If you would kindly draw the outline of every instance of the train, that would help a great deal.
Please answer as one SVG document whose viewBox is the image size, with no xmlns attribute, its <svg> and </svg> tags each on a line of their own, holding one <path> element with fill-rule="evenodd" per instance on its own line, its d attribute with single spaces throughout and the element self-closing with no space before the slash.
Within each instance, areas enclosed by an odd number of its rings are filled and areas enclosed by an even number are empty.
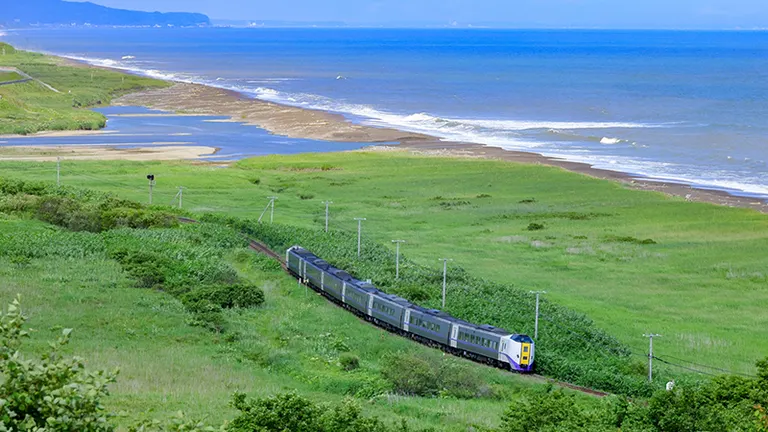
<svg viewBox="0 0 768 432">
<path fill-rule="evenodd" d="M 293 246 L 286 250 L 286 267 L 293 276 L 327 298 L 364 319 L 388 330 L 450 353 L 501 368 L 524 373 L 534 372 L 535 343 L 531 338 L 524 334 L 515 334 L 490 325 L 478 325 L 454 317 L 440 310 L 424 308 L 405 299 L 379 290 L 369 281 L 362 281 L 335 267 L 301 246 Z"/>
</svg>

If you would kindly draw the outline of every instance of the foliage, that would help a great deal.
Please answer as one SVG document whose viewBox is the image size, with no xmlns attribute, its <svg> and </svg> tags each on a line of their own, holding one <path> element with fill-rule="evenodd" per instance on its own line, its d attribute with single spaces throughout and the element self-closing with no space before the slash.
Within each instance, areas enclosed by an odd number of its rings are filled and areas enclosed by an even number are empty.
<svg viewBox="0 0 768 432">
<path fill-rule="evenodd" d="M 549 430 L 554 431 L 576 431 L 584 429 L 583 417 L 572 394 L 567 394 L 561 389 L 553 390 L 551 386 L 544 391 L 527 396 L 524 401 L 509 408 L 503 415 L 500 432 L 520 432 Z"/>
<path fill-rule="evenodd" d="M 36 431 L 106 432 L 114 430 L 108 421 L 109 417 L 102 404 L 102 399 L 108 395 L 107 385 L 115 380 L 116 372 L 110 373 L 104 371 L 88 372 L 82 359 L 61 357 L 60 351 L 69 341 L 71 329 L 65 329 L 59 339 L 50 345 L 50 351 L 37 360 L 27 360 L 19 353 L 24 339 L 28 337 L 28 332 L 23 327 L 26 320 L 20 309 L 20 303 L 17 298 L 0 317 L 0 385 L 0 431 Z"/>
<path fill-rule="evenodd" d="M 384 359 L 382 374 L 392 385 L 394 390 L 399 393 L 416 396 L 434 396 L 438 395 L 469 399 L 481 396 L 488 390 L 482 378 L 472 369 L 453 358 L 441 356 L 434 358 L 426 358 L 403 352 L 389 353 Z"/>
<path fill-rule="evenodd" d="M 223 431 L 225 427 L 217 428 L 206 425 L 203 421 L 189 418 L 185 416 L 183 412 L 179 412 L 164 422 L 153 420 L 144 421 L 128 428 L 128 432 L 214 432 L 218 430 Z"/>
<path fill-rule="evenodd" d="M 183 303 L 196 303 L 202 301 L 208 301 L 221 307 L 226 309 L 237 308 L 251 308 L 259 306 L 264 302 L 264 293 L 260 288 L 253 285 L 241 283 L 242 284 L 204 286 L 193 290 L 183 296 Z"/>
<path fill-rule="evenodd" d="M 51 183 L 33 182 L 0 178 L 0 211 L 15 213 L 32 213 L 41 220 L 75 231 L 83 231 L 98 232 L 123 227 L 138 228 L 171 227 L 179 225 L 175 214 L 156 208 L 146 208 L 134 202 L 117 198 L 113 195 L 65 187 L 58 187 Z"/>
<path fill-rule="evenodd" d="M 283 393 L 269 398 L 253 399 L 248 399 L 242 394 L 235 394 L 232 404 L 241 413 L 225 428 L 229 432 L 387 432 L 407 432 L 411 429 L 404 423 L 395 428 L 390 428 L 375 417 L 363 417 L 360 406 L 352 400 L 348 399 L 338 405 L 319 405 L 295 393 Z"/>
<path fill-rule="evenodd" d="M 343 370 L 347 371 L 351 371 L 359 368 L 360 364 L 360 360 L 358 356 L 350 353 L 342 353 L 339 357 L 339 362 Z"/>
</svg>

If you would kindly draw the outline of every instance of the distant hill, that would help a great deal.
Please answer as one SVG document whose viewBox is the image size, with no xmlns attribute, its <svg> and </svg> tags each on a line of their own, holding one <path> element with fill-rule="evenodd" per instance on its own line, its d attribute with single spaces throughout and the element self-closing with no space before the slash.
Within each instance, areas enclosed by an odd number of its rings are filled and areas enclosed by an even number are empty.
<svg viewBox="0 0 768 432">
<path fill-rule="evenodd" d="M 187 26 L 210 25 L 210 18 L 204 14 L 179 12 L 169 13 L 135 11 L 111 8 L 88 2 L 71 2 L 60 0 L 26 0 L 24 1 L 7 1 L 0 9 L 0 25 L 11 27 L 24 27 L 32 25 L 84 25 L 151 26 L 160 25 Z"/>
</svg>

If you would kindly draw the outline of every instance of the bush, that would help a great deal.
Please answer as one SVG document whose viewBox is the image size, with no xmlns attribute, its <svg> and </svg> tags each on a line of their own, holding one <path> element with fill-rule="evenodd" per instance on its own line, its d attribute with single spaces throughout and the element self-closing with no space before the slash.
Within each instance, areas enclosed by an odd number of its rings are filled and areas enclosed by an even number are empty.
<svg viewBox="0 0 768 432">
<path fill-rule="evenodd" d="M 130 252 L 123 250 L 119 250 L 111 253 L 111 257 L 119 262 L 123 268 L 136 282 L 136 286 L 140 288 L 150 288 L 161 289 L 166 280 L 165 269 L 168 266 L 164 259 L 153 254 L 142 252 Z"/>
<path fill-rule="evenodd" d="M 359 357 L 353 354 L 349 353 L 343 353 L 339 358 L 339 362 L 343 370 L 347 371 L 351 371 L 359 368 L 360 361 Z"/>
<path fill-rule="evenodd" d="M 526 397 L 522 403 L 517 403 L 510 407 L 504 414 L 499 432 L 558 431 L 584 431 L 584 418 L 577 405 L 573 394 L 567 394 L 561 389 L 554 390 L 550 384 L 543 392 L 535 393 Z"/>
<path fill-rule="evenodd" d="M 383 360 L 383 364 L 382 373 L 383 377 L 391 383 L 395 392 L 408 395 L 419 396 L 435 396 L 439 391 L 438 376 L 437 372 L 430 362 L 414 355 L 403 352 L 388 354 Z"/>
<path fill-rule="evenodd" d="M 189 325 L 202 327 L 217 333 L 222 333 L 225 329 L 226 323 L 221 306 L 204 299 L 201 299 L 195 302 L 183 302 L 186 309 L 192 314 L 192 318 L 188 322 Z"/>
<path fill-rule="evenodd" d="M 267 398 L 247 400 L 244 394 L 235 394 L 232 404 L 241 413 L 225 427 L 228 432 L 362 432 L 395 432 L 375 417 L 363 417 L 361 407 L 352 400 L 346 400 L 341 404 L 335 406 L 315 403 L 295 393 L 286 393 Z M 404 432 L 408 431 L 407 427 L 398 430 Z"/>
<path fill-rule="evenodd" d="M 223 308 L 227 309 L 232 308 L 251 308 L 261 305 L 264 301 L 264 293 L 260 288 L 253 285 L 245 284 L 237 284 L 233 285 L 218 285 L 196 288 L 183 296 L 182 301 L 186 304 L 197 303 L 204 300 Z"/>
<path fill-rule="evenodd" d="M 546 227 L 542 224 L 533 222 L 528 225 L 527 228 L 528 231 L 533 231 L 542 230 Z"/>
<path fill-rule="evenodd" d="M 489 385 L 487 385 L 476 369 L 470 367 L 465 363 L 450 357 L 446 357 L 439 363 L 438 374 L 438 384 L 442 395 L 464 399 L 468 399 L 485 396 L 491 396 L 491 390 Z"/>
</svg>

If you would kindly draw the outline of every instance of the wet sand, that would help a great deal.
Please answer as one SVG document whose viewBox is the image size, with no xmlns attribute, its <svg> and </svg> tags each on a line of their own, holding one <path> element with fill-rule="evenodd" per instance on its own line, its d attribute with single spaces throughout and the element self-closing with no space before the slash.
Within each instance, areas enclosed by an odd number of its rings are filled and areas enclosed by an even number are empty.
<svg viewBox="0 0 768 432">
<path fill-rule="evenodd" d="M 63 145 L 61 146 L 18 146 L 0 147 L 0 161 L 54 161 L 60 158 L 71 160 L 116 160 L 149 161 L 190 159 L 194 160 L 214 155 L 219 150 L 213 147 L 184 145 L 161 145 L 145 147 L 121 148 L 105 145 Z"/>
<path fill-rule="evenodd" d="M 113 101 L 113 105 L 124 106 L 143 106 L 155 109 L 178 112 L 183 114 L 227 115 L 231 120 L 260 127 L 275 134 L 289 137 L 330 141 L 374 143 L 431 140 L 435 138 L 426 135 L 401 131 L 396 129 L 376 127 L 354 124 L 342 116 L 326 112 L 282 105 L 246 97 L 236 92 L 195 84 L 180 83 L 168 88 L 145 91 L 124 96 Z"/>
</svg>

